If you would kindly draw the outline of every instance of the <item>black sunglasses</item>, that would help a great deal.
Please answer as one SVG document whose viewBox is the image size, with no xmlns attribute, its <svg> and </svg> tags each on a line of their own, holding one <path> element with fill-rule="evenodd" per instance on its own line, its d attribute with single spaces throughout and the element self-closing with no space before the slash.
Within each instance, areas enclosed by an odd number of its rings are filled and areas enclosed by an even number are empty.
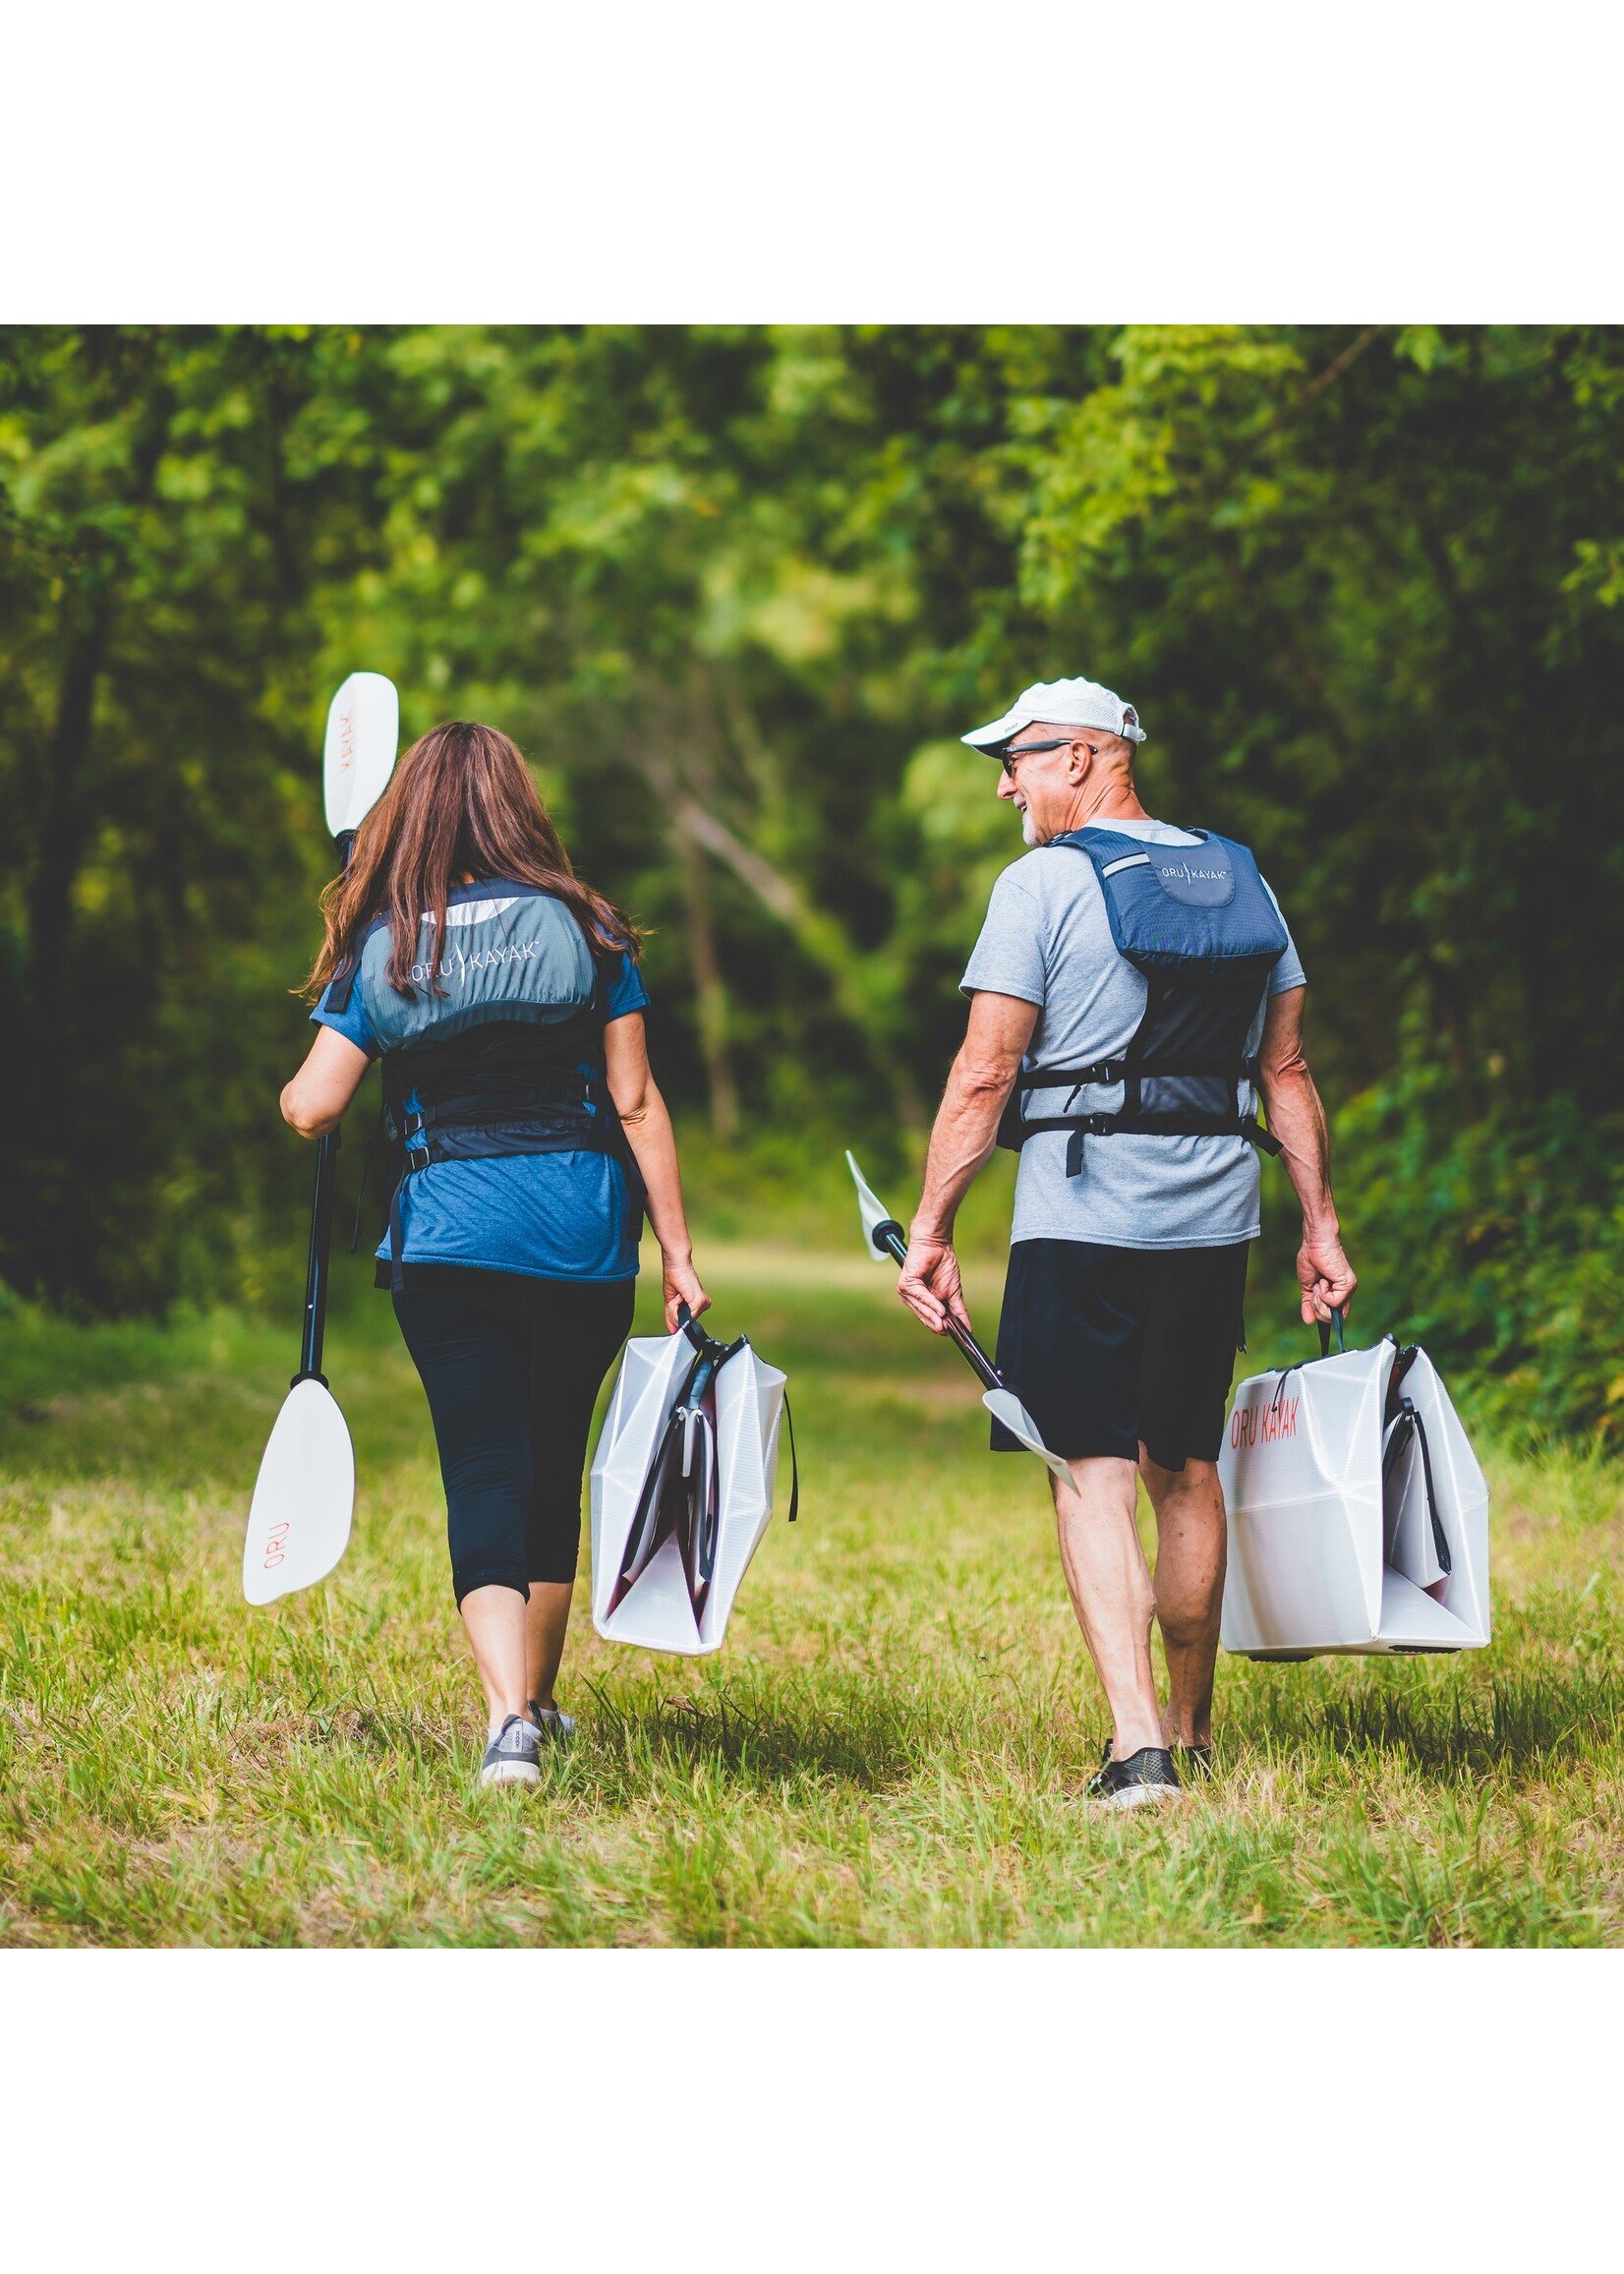
<svg viewBox="0 0 1624 2274">
<path fill-rule="evenodd" d="M 1082 737 L 1073 735 L 999 751 L 1000 762 L 1006 776 L 1013 776 L 1015 762 L 1022 756 L 1067 747 Z M 1095 746 L 1084 743 L 1091 756 L 1096 754 Z"/>
</svg>

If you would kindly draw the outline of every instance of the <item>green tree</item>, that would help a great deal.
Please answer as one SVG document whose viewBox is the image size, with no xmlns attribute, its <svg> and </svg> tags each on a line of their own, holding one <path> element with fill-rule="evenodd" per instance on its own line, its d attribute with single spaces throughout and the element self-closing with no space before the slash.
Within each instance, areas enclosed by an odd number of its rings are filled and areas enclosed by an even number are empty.
<svg viewBox="0 0 1624 2274">
<path fill-rule="evenodd" d="M 1535 1258 L 1579 1272 L 1598 1309 L 1619 1258 L 1621 755 L 1616 700 L 1624 623 L 1624 339 L 1604 327 L 598 327 L 15 330 L 0 335 L 0 781 L 9 822 L 0 873 L 0 936 L 30 1102 L 7 1133 L 0 1268 L 13 1285 L 108 1308 L 255 1283 L 267 1224 L 295 1224 L 306 1164 L 275 1123 L 273 1092 L 301 1043 L 293 987 L 316 941 L 315 891 L 328 863 L 314 757 L 329 689 L 356 667 L 395 677 L 409 734 L 450 712 L 494 718 L 525 746 L 582 868 L 649 919 L 662 1079 L 727 1144 L 828 1147 L 840 1132 L 918 1133 L 964 1017 L 956 982 L 994 875 L 1018 850 L 986 765 L 956 738 L 1029 679 L 1084 671 L 1120 686 L 1149 718 L 1144 790 L 1155 809 L 1249 839 L 1280 891 L 1309 966 L 1314 1056 L 1345 1114 L 1350 1186 L 1381 1196 L 1366 1231 L 1392 1301 L 1563 1424 L 1605 1414 L 1614 1383 L 1582 1315 L 1554 1336 Z"/>
</svg>

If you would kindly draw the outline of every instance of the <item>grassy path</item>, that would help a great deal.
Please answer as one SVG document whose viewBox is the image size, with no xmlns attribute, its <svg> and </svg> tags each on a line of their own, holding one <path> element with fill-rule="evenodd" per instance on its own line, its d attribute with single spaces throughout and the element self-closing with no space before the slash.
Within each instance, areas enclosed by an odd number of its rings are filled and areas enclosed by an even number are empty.
<svg viewBox="0 0 1624 2274">
<path fill-rule="evenodd" d="M 1624 1520 L 1624 1475 L 1560 1452 L 1538 1463 L 1492 1462 L 1496 1642 L 1467 1660 L 1220 1668 L 1220 1778 L 1176 1813 L 1104 1821 L 1077 1802 L 1103 1724 L 1065 1598 L 1037 1465 L 988 1457 L 970 1377 L 902 1316 L 885 1275 L 841 1258 L 811 1269 L 743 1249 L 707 1254 L 721 1328 L 748 1331 L 792 1376 L 803 1472 L 803 1522 L 769 1534 L 719 1658 L 690 1664 L 609 1648 L 581 1611 L 561 1690 L 584 1734 L 537 1792 L 474 1793 L 481 1718 L 447 1585 L 438 1482 L 420 1393 L 380 1297 L 334 1334 L 328 1365 L 356 1434 L 361 1493 L 350 1556 L 325 1590 L 251 1614 L 236 1590 L 241 1524 L 261 1445 L 286 1380 L 289 1334 L 224 1320 L 157 1335 L 10 1323 L 0 1369 L 0 1939 L 13 1944 L 1614 1944 L 1624 1884 L 1624 1627 L 1615 1571 Z"/>
</svg>

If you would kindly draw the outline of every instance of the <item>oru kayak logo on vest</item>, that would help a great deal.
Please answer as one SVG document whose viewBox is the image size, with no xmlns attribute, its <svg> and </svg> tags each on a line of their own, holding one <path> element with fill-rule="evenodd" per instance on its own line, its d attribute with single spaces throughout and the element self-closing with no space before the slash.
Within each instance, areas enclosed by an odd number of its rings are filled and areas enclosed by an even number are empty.
<svg viewBox="0 0 1624 2274">
<path fill-rule="evenodd" d="M 1277 1398 L 1266 1404 L 1236 1408 L 1232 1416 L 1229 1434 L 1232 1448 L 1251 1447 L 1294 1436 L 1297 1432 L 1301 1399 L 1298 1395 L 1287 1399 Z"/>
<path fill-rule="evenodd" d="M 433 969 L 436 978 L 459 979 L 468 972 L 511 962 L 530 961 L 537 953 L 537 945 L 529 940 L 471 953 L 453 950 Z M 413 984 L 426 984 L 431 974 L 430 964 L 413 964 L 411 975 Z"/>
</svg>

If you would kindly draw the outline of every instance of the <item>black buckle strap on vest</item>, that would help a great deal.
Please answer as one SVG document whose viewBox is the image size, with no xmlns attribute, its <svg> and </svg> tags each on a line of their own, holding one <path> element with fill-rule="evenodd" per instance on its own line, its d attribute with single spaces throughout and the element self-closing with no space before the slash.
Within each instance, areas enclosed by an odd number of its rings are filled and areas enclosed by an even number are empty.
<svg viewBox="0 0 1624 2274">
<path fill-rule="evenodd" d="M 1083 1137 L 1087 1135 L 1102 1136 L 1113 1134 L 1120 1125 L 1120 1117 L 1107 1114 L 1093 1114 L 1080 1118 L 1057 1118 L 1048 1124 L 1038 1123 L 1027 1125 L 1027 1134 L 1044 1126 L 1071 1131 L 1066 1167 L 1067 1176 L 1073 1179 L 1081 1174 Z"/>
<path fill-rule="evenodd" d="M 1252 1115 L 1122 1113 L 1101 1113 L 1037 1120 L 1024 1124 L 1026 1136 L 1046 1130 L 1066 1130 L 1072 1134 L 1067 1153 L 1067 1176 L 1073 1178 L 1081 1174 L 1083 1137 L 1119 1135 L 1183 1136 L 1237 1136 L 1273 1157 L 1283 1152 L 1283 1145 Z"/>
<path fill-rule="evenodd" d="M 1125 1059 L 1107 1059 L 1077 1068 L 1042 1069 L 1020 1073 L 1015 1087 L 1022 1092 L 1051 1087 L 1076 1087 L 1094 1083 L 1114 1084 L 1124 1079 L 1127 1063 Z"/>
<path fill-rule="evenodd" d="M 1255 1083 L 1259 1075 L 1256 1057 L 1225 1058 L 1161 1056 L 1142 1057 L 1134 1070 L 1127 1060 L 1102 1061 L 1090 1067 L 1055 1070 L 1039 1069 L 1017 1075 L 1013 1090 L 1021 1095 L 1048 1088 L 1079 1088 L 1088 1084 L 1128 1084 L 1131 1074 L 1136 1074 L 1138 1080 L 1197 1077 Z M 1025 1125 L 1029 1128 L 1040 1126 L 1034 1119 Z"/>
</svg>

